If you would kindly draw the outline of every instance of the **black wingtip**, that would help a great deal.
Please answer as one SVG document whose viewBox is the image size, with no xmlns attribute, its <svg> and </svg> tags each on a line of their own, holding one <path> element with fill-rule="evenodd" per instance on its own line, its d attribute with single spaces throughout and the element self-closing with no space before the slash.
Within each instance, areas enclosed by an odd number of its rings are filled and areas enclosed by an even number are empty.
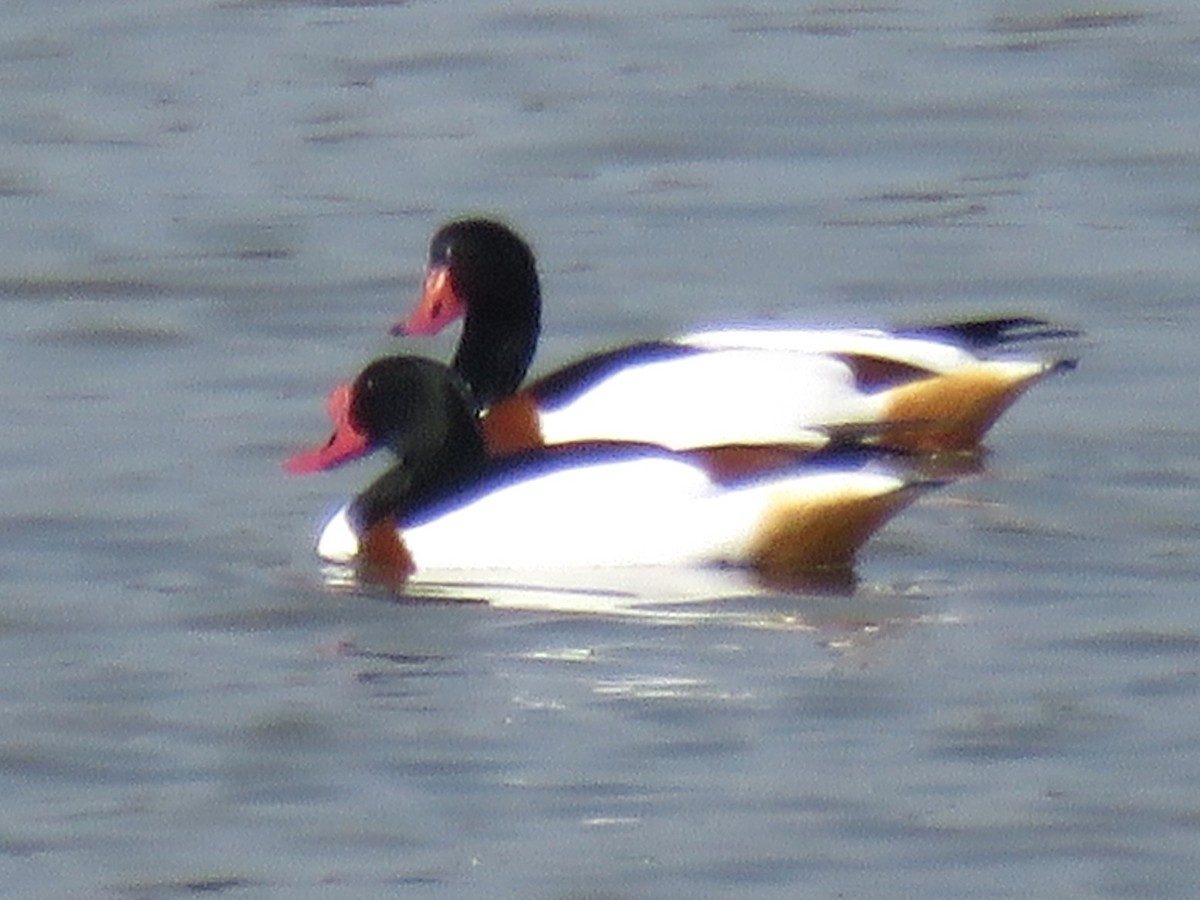
<svg viewBox="0 0 1200 900">
<path fill-rule="evenodd" d="M 1081 330 L 1062 327 L 1044 319 L 1027 316 L 1010 316 L 968 320 L 907 328 L 900 333 L 916 337 L 929 337 L 950 339 L 976 349 L 983 349 L 1007 344 L 1037 340 L 1073 339 L 1082 336 Z"/>
</svg>

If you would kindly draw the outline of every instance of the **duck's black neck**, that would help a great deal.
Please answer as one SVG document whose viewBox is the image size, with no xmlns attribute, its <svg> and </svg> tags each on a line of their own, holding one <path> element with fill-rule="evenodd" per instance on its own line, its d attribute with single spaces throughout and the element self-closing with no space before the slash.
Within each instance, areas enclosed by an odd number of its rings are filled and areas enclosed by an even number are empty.
<svg viewBox="0 0 1200 900">
<path fill-rule="evenodd" d="M 351 508 L 352 519 L 363 532 L 384 519 L 396 519 L 429 503 L 475 475 L 487 464 L 487 455 L 477 429 L 471 429 L 426 453 L 415 448 L 407 453 L 356 497 Z"/>
<path fill-rule="evenodd" d="M 486 408 L 516 391 L 527 373 L 535 353 L 540 332 L 540 293 L 535 282 L 532 288 L 532 298 L 514 299 L 511 306 L 473 307 L 468 310 L 452 367 L 471 388 L 480 406 Z"/>
</svg>

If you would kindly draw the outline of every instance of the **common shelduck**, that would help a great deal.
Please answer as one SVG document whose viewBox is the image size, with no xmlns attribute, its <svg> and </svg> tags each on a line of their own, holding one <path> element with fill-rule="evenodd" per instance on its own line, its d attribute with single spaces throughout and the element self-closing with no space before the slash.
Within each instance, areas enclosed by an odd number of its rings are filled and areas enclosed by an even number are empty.
<svg viewBox="0 0 1200 900">
<path fill-rule="evenodd" d="M 638 343 L 591 355 L 519 388 L 532 361 L 540 333 L 541 293 L 535 258 L 528 244 L 508 226 L 487 219 L 462 219 L 443 226 L 431 241 L 422 297 L 410 315 L 392 329 L 394 334 L 432 335 L 460 317 L 465 321 L 452 365 L 487 410 L 483 428 L 490 448 L 499 453 L 538 445 L 600 439 L 640 441 L 674 449 L 746 445 L 821 446 L 837 430 L 869 436 L 880 446 L 924 452 L 972 449 L 1001 414 L 1029 387 L 1072 361 L 998 352 L 1024 340 L 1075 335 L 1036 318 L 1017 317 L 957 322 L 907 329 L 801 329 L 741 328 L 701 331 L 674 339 Z"/>
<path fill-rule="evenodd" d="M 819 569 L 847 569 L 868 537 L 931 484 L 879 453 L 828 454 L 787 469 L 721 486 L 691 456 L 644 444 L 594 442 L 533 449 L 498 458 L 487 454 L 471 390 L 445 365 L 417 357 L 395 356 L 374 361 L 349 385 L 330 394 L 329 410 L 336 432 L 327 444 L 288 459 L 284 467 L 298 473 L 330 468 L 377 448 L 390 448 L 397 463 L 324 524 L 316 548 L 325 561 L 355 564 L 400 580 L 418 569 L 548 568 L 711 564 L 750 567 L 768 579 L 785 579 Z"/>
</svg>

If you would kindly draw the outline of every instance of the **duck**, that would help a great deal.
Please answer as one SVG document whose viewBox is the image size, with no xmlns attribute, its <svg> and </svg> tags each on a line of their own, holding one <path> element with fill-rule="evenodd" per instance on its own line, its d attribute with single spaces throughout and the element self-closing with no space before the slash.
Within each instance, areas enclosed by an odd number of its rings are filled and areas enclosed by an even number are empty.
<svg viewBox="0 0 1200 900">
<path fill-rule="evenodd" d="M 714 480 L 700 460 L 645 442 L 589 441 L 533 448 L 499 457 L 489 454 L 473 390 L 448 366 L 422 357 L 399 355 L 374 360 L 350 383 L 332 391 L 327 406 L 335 431 L 327 443 L 287 458 L 283 467 L 296 475 L 333 468 L 378 448 L 390 450 L 396 462 L 354 498 L 340 506 L 323 525 L 316 543 L 317 556 L 331 564 L 350 565 L 401 585 L 418 571 L 619 567 L 623 566 L 729 566 L 749 569 L 768 580 L 781 581 L 809 572 L 849 570 L 865 541 L 923 492 L 942 483 L 909 470 L 902 461 L 876 451 L 831 451 L 787 468 L 725 484 Z"/>
<path fill-rule="evenodd" d="M 907 328 L 784 328 L 752 325 L 701 329 L 672 339 L 642 341 L 591 354 L 522 386 L 534 357 L 541 329 L 542 298 L 536 258 L 529 244 L 508 224 L 484 217 L 449 221 L 432 236 L 420 300 L 408 316 L 391 328 L 393 335 L 429 336 L 462 319 L 462 332 L 451 365 L 472 390 L 484 412 L 484 436 L 491 451 L 500 454 L 537 446 L 591 440 L 649 442 L 669 449 L 779 447 L 819 449 L 840 436 L 887 448 L 923 453 L 975 450 L 996 420 L 1028 389 L 1054 372 L 1074 367 L 1076 360 L 1008 352 L 1015 346 L 1042 339 L 1075 337 L 1078 333 L 1026 315 L 950 322 Z"/>
</svg>

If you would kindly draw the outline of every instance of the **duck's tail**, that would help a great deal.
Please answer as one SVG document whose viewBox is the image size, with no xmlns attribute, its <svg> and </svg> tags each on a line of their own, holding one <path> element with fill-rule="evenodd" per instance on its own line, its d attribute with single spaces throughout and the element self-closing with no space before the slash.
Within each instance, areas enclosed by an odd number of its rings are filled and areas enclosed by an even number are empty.
<svg viewBox="0 0 1200 900">
<path fill-rule="evenodd" d="M 847 571 L 851 569 L 862 546 L 893 517 L 923 494 L 947 482 L 921 478 L 915 475 L 868 470 L 832 473 L 826 479 L 804 479 L 773 492 L 749 544 L 747 556 L 753 568 L 769 582 L 789 582 L 809 574 L 825 571 Z"/>
</svg>

